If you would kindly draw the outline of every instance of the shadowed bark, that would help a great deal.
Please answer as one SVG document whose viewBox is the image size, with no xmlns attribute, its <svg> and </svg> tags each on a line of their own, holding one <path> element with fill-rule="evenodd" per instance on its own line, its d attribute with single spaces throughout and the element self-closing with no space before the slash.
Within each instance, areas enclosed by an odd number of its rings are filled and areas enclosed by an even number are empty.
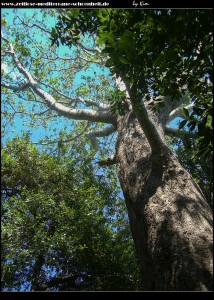
<svg viewBox="0 0 214 300">
<path fill-rule="evenodd" d="M 129 114 L 119 120 L 118 124 L 117 159 L 117 168 L 120 181 L 124 194 L 129 217 L 131 230 L 135 245 L 142 278 L 143 290 L 160 291 L 203 291 L 212 290 L 212 213 L 200 189 L 195 183 L 190 175 L 180 164 L 174 155 L 166 146 L 159 152 L 152 152 L 143 131 L 134 115 Z"/>
</svg>

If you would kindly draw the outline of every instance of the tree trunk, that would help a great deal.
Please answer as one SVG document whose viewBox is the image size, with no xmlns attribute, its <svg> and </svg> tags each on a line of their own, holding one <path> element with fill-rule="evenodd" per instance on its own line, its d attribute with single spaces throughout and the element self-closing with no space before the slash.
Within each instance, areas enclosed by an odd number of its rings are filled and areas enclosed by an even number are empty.
<svg viewBox="0 0 214 300">
<path fill-rule="evenodd" d="M 193 180 L 189 173 L 181 166 L 177 159 L 167 147 L 161 153 L 151 154 L 151 149 L 139 124 L 134 115 L 129 113 L 118 122 L 117 161 L 118 174 L 124 195 L 128 212 L 131 230 L 135 245 L 142 278 L 143 290 L 158 291 L 203 291 L 212 290 L 212 213 L 200 189 Z"/>
<path fill-rule="evenodd" d="M 39 281 L 41 273 L 42 267 L 45 262 L 44 255 L 39 254 L 38 257 L 36 257 L 35 265 L 34 266 L 32 280 L 31 287 L 31 291 L 39 291 L 40 289 L 40 285 Z"/>
</svg>

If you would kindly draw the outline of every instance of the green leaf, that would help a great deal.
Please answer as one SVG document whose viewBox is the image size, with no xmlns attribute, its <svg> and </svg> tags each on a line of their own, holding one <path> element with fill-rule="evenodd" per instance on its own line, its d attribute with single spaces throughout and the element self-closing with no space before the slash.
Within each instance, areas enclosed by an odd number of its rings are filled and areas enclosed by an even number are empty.
<svg viewBox="0 0 214 300">
<path fill-rule="evenodd" d="M 187 127 L 191 130 L 189 131 L 193 131 L 195 129 L 196 125 L 196 121 L 194 120 L 190 120 L 192 121 L 188 122 Z"/>
<path fill-rule="evenodd" d="M 179 124 L 179 129 L 181 129 L 185 126 L 188 121 L 186 120 L 182 120 Z"/>
<path fill-rule="evenodd" d="M 183 108 L 183 111 L 186 117 L 189 118 L 189 111 L 185 108 Z"/>
<path fill-rule="evenodd" d="M 104 42 L 107 41 L 111 44 L 115 43 L 114 42 L 114 38 L 115 40 L 114 34 L 111 32 L 101 32 L 100 31 L 99 36 Z"/>
<path fill-rule="evenodd" d="M 111 67 L 113 64 L 113 58 L 111 57 L 106 61 L 105 66 L 107 67 Z"/>
<path fill-rule="evenodd" d="M 126 51 L 132 49 L 134 45 L 133 45 L 134 43 L 133 36 L 130 37 L 130 36 L 123 35 L 117 42 L 117 46 L 120 50 L 124 50 Z"/>
<path fill-rule="evenodd" d="M 106 26 L 99 26 L 98 29 L 100 33 L 105 31 L 107 28 Z"/>
<path fill-rule="evenodd" d="M 129 64 L 129 62 L 125 57 L 121 56 L 120 55 L 119 60 L 120 60 L 122 64 Z"/>
<path fill-rule="evenodd" d="M 212 129 L 213 128 L 212 123 L 212 119 L 213 119 L 211 115 L 208 115 L 207 118 L 206 125 L 204 125 L 208 128 Z"/>
<path fill-rule="evenodd" d="M 72 9 L 71 12 L 72 17 L 75 19 L 77 19 L 77 18 L 79 14 L 80 9 Z"/>
<path fill-rule="evenodd" d="M 114 19 L 111 19 L 110 24 L 110 28 L 113 28 L 115 24 L 115 23 Z"/>
</svg>

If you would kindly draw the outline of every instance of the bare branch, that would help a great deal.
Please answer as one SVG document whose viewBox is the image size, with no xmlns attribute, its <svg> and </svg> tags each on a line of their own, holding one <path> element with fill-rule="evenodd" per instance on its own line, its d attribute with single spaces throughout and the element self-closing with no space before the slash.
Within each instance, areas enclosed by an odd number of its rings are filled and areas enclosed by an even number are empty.
<svg viewBox="0 0 214 300">
<path fill-rule="evenodd" d="M 92 100 L 86 100 L 80 97 L 77 97 L 76 100 L 78 102 L 80 102 L 89 107 L 96 107 L 100 110 L 107 110 L 111 107 L 108 104 L 104 103 L 99 103 Z"/>
<path fill-rule="evenodd" d="M 47 59 L 51 61 L 51 60 L 55 60 L 54 61 L 58 59 L 66 61 L 75 61 L 76 63 L 76 58 L 70 58 L 60 57 L 57 53 L 53 53 L 56 55 L 56 58 L 53 58 L 49 57 L 45 54 L 47 56 L 43 58 L 46 59 Z"/>
<path fill-rule="evenodd" d="M 30 25 L 25 22 L 23 22 L 25 21 L 21 19 L 15 11 L 16 18 L 17 17 L 19 19 L 22 24 L 29 28 L 37 27 L 38 28 L 42 31 L 45 32 L 49 34 L 51 34 L 51 31 L 48 30 L 43 28 L 37 24 L 33 23 L 35 24 Z"/>
<path fill-rule="evenodd" d="M 34 94 L 33 90 L 30 90 L 34 99 L 24 98 L 22 94 L 19 94 L 19 98 L 27 102 L 33 102 L 40 103 L 40 104 L 44 105 L 44 102 L 37 99 L 35 93 Z"/>
<path fill-rule="evenodd" d="M 98 161 L 99 166 L 109 166 L 115 164 L 116 164 L 116 155 L 115 154 L 105 160 L 102 160 Z"/>
<path fill-rule="evenodd" d="M 94 61 L 90 59 L 82 58 L 84 57 L 79 56 L 80 59 L 88 63 L 93 63 L 101 65 L 101 62 L 97 61 Z"/>
<path fill-rule="evenodd" d="M 83 135 L 89 126 L 89 125 L 88 121 L 87 123 L 83 130 L 78 134 L 74 137 L 73 137 L 66 139 L 58 139 L 53 141 L 45 142 L 29 142 L 32 144 L 47 145 L 55 144 L 60 142 L 61 143 L 67 143 L 72 141 L 78 138 Z"/>
<path fill-rule="evenodd" d="M 192 103 L 186 106 L 182 106 L 178 107 L 172 111 L 169 115 L 167 122 L 168 125 L 172 120 L 173 120 L 178 117 L 185 119 L 186 119 L 186 117 L 184 113 L 183 108 L 185 108 L 189 111 L 187 112 L 191 112 L 193 108 L 194 104 Z"/>
<path fill-rule="evenodd" d="M 22 65 L 19 61 L 15 53 L 12 45 L 9 41 L 9 40 L 3 37 L 3 33 L 2 35 L 2 39 L 8 43 L 9 45 L 9 50 L 6 50 L 5 53 L 8 53 L 13 58 L 14 62 L 20 73 L 24 75 L 26 79 L 28 79 L 30 84 L 32 85 L 36 83 L 32 76 L 31 75 Z"/>
<path fill-rule="evenodd" d="M 12 89 L 14 92 L 23 91 L 29 88 L 30 87 L 29 83 L 26 83 L 21 86 L 16 86 L 2 83 L 1 86 L 6 88 L 8 89 Z"/>
<path fill-rule="evenodd" d="M 9 50 L 4 52 L 12 56 L 14 62 L 20 73 L 23 74 L 28 81 L 26 87 L 27 88 L 32 88 L 35 93 L 40 96 L 49 107 L 55 111 L 60 115 L 70 119 L 79 120 L 86 120 L 95 122 L 99 122 L 111 124 L 114 124 L 116 120 L 114 116 L 109 112 L 98 111 L 94 110 L 80 109 L 71 109 L 57 102 L 48 92 L 44 91 L 34 79 L 30 73 L 24 68 L 18 59 L 14 51 L 12 44 L 8 40 L 3 37 L 3 38 L 9 45 Z M 3 86 L 9 88 L 8 84 Z M 17 87 L 14 88 L 17 90 Z"/>
<path fill-rule="evenodd" d="M 178 137 L 188 136 L 189 137 L 194 137 L 197 135 L 193 132 L 187 131 L 174 128 L 167 126 L 166 125 L 164 129 L 165 133 L 165 134 L 170 135 L 172 135 Z"/>
<path fill-rule="evenodd" d="M 30 116 L 40 116 L 47 113 L 47 112 L 51 110 L 49 109 L 46 110 L 39 113 L 35 113 L 34 111 L 34 113 L 30 113 L 24 112 L 24 113 L 21 111 L 15 111 L 16 114 L 22 114 Z"/>
<path fill-rule="evenodd" d="M 92 145 L 96 152 L 99 150 L 99 145 L 97 139 L 97 137 L 104 137 L 108 136 L 117 130 L 116 129 L 114 126 L 110 126 L 102 129 L 101 129 L 89 132 L 87 135 L 88 136 L 90 140 Z"/>
<path fill-rule="evenodd" d="M 63 97 L 73 101 L 76 101 L 76 98 L 73 98 L 60 92 L 53 87 L 48 84 L 44 83 L 41 81 L 37 79 L 38 82 L 43 85 L 53 90 L 54 92 Z"/>
<path fill-rule="evenodd" d="M 110 106 L 106 103 L 99 103 L 90 99 L 84 99 L 81 97 L 79 97 L 73 98 L 60 92 L 53 87 L 38 80 L 41 84 L 51 89 L 56 93 L 63 97 L 68 99 L 74 103 L 74 108 L 77 104 L 78 103 L 82 103 L 87 106 L 90 107 L 96 107 L 100 110 L 108 110 Z"/>
</svg>

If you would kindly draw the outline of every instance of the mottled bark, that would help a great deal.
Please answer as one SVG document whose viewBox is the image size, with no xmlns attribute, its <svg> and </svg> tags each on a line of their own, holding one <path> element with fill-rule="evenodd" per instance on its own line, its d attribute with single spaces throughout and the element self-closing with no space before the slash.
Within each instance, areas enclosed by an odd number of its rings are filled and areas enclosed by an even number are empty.
<svg viewBox="0 0 214 300">
<path fill-rule="evenodd" d="M 144 290 L 157 291 L 200 291 L 212 290 L 212 213 L 200 189 L 195 183 L 189 173 L 183 168 L 170 150 L 166 146 L 157 152 L 152 152 L 142 129 L 133 113 L 129 113 L 118 121 L 118 132 L 117 153 L 116 157 L 117 161 L 118 174 L 124 194 L 129 217 L 131 230 L 135 245 L 141 273 Z"/>
</svg>

